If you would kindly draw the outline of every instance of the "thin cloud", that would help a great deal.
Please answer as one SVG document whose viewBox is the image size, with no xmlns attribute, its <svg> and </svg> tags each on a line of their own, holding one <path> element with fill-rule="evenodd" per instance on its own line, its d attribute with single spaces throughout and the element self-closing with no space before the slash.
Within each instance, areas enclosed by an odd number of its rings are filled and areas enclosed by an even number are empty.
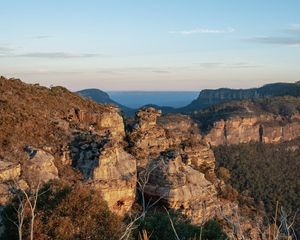
<svg viewBox="0 0 300 240">
<path fill-rule="evenodd" d="M 226 68 L 256 68 L 261 66 L 256 65 L 246 62 L 227 63 L 217 62 L 202 62 L 204 63 L 200 63 L 200 65 L 202 68 L 209 69 Z"/>
<path fill-rule="evenodd" d="M 208 69 L 213 68 L 217 68 L 222 66 L 223 64 L 224 63 L 216 62 L 203 62 L 205 63 L 201 63 L 200 65 L 202 68 L 206 68 Z"/>
<path fill-rule="evenodd" d="M 292 24 L 289 29 L 290 31 L 296 33 L 300 33 L 300 24 Z"/>
<path fill-rule="evenodd" d="M 0 46 L 0 57 L 4 57 L 11 56 L 13 51 L 15 50 L 11 48 L 6 46 Z"/>
<path fill-rule="evenodd" d="M 230 27 L 226 29 L 213 29 L 201 28 L 197 28 L 189 30 L 173 31 L 168 32 L 171 34 L 187 35 L 198 34 L 213 34 L 228 33 L 232 33 L 236 31 L 234 28 Z"/>
<path fill-rule="evenodd" d="M 164 70 L 152 70 L 153 73 L 163 74 L 167 74 L 171 72 L 170 71 Z"/>
<path fill-rule="evenodd" d="M 249 38 L 248 40 L 253 42 L 265 44 L 282 45 L 292 46 L 296 46 L 300 45 L 300 38 L 290 37 L 255 37 L 253 38 Z"/>
<path fill-rule="evenodd" d="M 27 53 L 15 55 L 17 57 L 33 58 L 37 58 L 56 59 L 62 59 L 79 58 L 91 58 L 96 57 L 103 56 L 105 55 L 97 54 L 86 53 L 80 54 L 76 54 L 64 52 L 30 52 L 32 53 Z"/>
<path fill-rule="evenodd" d="M 52 36 L 48 35 L 38 35 L 33 38 L 38 39 L 45 39 L 52 38 Z"/>
</svg>

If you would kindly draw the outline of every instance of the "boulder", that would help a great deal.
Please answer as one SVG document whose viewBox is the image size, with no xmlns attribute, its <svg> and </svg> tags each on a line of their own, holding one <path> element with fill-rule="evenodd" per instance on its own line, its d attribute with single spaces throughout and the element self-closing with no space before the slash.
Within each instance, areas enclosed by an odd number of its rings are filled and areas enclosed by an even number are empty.
<svg viewBox="0 0 300 240">
<path fill-rule="evenodd" d="M 205 178 L 205 174 L 196 170 L 188 163 L 184 163 L 179 152 L 175 151 L 170 151 L 162 153 L 156 160 L 155 158 L 147 168 L 152 169 L 149 180 L 145 188 L 145 194 L 150 197 L 157 199 L 161 198 L 161 202 L 165 204 L 170 208 L 177 209 L 192 219 L 193 223 L 201 224 L 215 216 L 215 212 L 218 207 L 217 191 L 215 186 Z"/>
<path fill-rule="evenodd" d="M 58 179 L 58 170 L 55 165 L 54 162 L 54 157 L 49 153 L 39 149 L 31 149 L 32 151 L 29 155 L 28 159 L 23 163 L 22 168 L 22 177 L 27 181 L 29 185 L 34 186 L 35 186 L 39 183 L 45 183 L 49 181 L 49 180 Z"/>
</svg>

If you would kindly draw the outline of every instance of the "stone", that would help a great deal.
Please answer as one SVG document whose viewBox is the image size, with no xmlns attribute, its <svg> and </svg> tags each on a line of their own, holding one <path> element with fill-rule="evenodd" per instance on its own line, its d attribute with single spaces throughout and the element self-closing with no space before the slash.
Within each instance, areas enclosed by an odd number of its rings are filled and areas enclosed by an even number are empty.
<svg viewBox="0 0 300 240">
<path fill-rule="evenodd" d="M 35 186 L 39 183 L 45 183 L 49 181 L 49 180 L 58 179 L 58 170 L 55 165 L 54 162 L 54 157 L 49 153 L 39 149 L 33 149 L 35 152 L 35 154 L 26 160 L 22 165 L 22 176 L 31 186 Z"/>
<path fill-rule="evenodd" d="M 18 164 L 10 162 L 0 161 L 0 182 L 4 182 L 10 180 L 14 180 L 18 179 L 21 173 L 21 168 L 20 164 Z"/>
<path fill-rule="evenodd" d="M 215 212 L 218 206 L 217 191 L 216 187 L 209 181 L 205 178 L 205 174 L 196 170 L 190 165 L 184 163 L 178 151 L 175 155 L 173 151 L 164 153 L 159 157 L 151 162 L 148 169 L 153 169 L 150 174 L 150 178 L 145 188 L 145 194 L 150 197 L 157 199 L 161 198 L 161 202 L 165 204 L 170 208 L 179 210 L 184 214 L 190 217 L 194 223 L 201 224 L 214 217 L 215 216 Z"/>
<path fill-rule="evenodd" d="M 110 209 L 117 214 L 122 216 L 130 210 L 135 200 L 136 184 L 137 177 L 136 176 L 136 160 L 133 156 L 128 153 L 120 146 L 117 144 L 109 143 L 105 145 L 99 156 L 99 165 L 93 169 L 93 184 L 96 188 L 100 189 L 103 195 L 104 200 L 106 200 Z"/>
<path fill-rule="evenodd" d="M 86 151 L 82 150 L 75 156 L 74 161 L 75 167 L 79 169 L 83 175 L 86 182 L 92 184 L 92 186 L 100 190 L 103 196 L 103 199 L 107 201 L 109 209 L 122 217 L 130 210 L 135 199 L 136 179 L 137 181 L 136 172 L 136 159 L 124 150 L 123 144 L 115 139 L 110 139 L 109 141 L 104 143 L 95 153 L 92 151 Z M 95 141 L 87 144 L 90 145 L 88 146 L 95 145 Z"/>
</svg>

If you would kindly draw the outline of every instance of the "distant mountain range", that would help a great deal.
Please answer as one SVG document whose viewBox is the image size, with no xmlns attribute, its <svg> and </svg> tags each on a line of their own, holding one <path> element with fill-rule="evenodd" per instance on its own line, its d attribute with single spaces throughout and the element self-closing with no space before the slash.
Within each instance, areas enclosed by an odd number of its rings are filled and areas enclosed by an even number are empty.
<svg viewBox="0 0 300 240">
<path fill-rule="evenodd" d="M 188 105 L 177 110 L 184 112 L 189 112 L 205 108 L 213 105 L 230 101 L 242 100 L 264 98 L 262 97 L 285 96 L 292 96 L 296 97 L 300 96 L 300 82 L 294 83 L 274 83 L 265 85 L 259 88 L 241 89 L 236 89 L 222 88 L 214 90 L 207 89 L 201 91 L 197 99 L 193 101 Z"/>
<path fill-rule="evenodd" d="M 296 97 L 300 96 L 300 81 L 295 83 L 278 83 L 268 84 L 258 88 L 242 89 L 236 89 L 222 88 L 213 90 L 209 89 L 202 90 L 199 94 L 199 96 L 189 104 L 185 106 L 180 108 L 176 108 L 168 106 L 160 106 L 156 104 L 152 103 L 143 106 L 151 106 L 160 109 L 165 113 L 172 113 L 177 112 L 182 113 L 186 113 L 203 109 L 210 106 L 231 101 L 246 100 L 256 99 L 261 98 L 279 96 L 292 96 Z M 107 93 L 97 89 L 86 89 L 78 92 L 81 95 L 86 98 L 90 98 L 99 103 L 109 104 L 113 104 L 121 108 L 126 115 L 133 115 L 136 109 L 128 107 L 111 99 Z M 174 98 L 176 98 L 176 94 L 174 94 Z M 156 98 L 153 102 L 157 102 Z M 160 97 L 163 97 L 162 93 Z"/>
<path fill-rule="evenodd" d="M 90 98 L 96 102 L 104 104 L 112 104 L 117 106 L 127 115 L 132 115 L 135 111 L 135 109 L 130 108 L 123 105 L 111 99 L 109 95 L 105 92 L 101 90 L 92 88 L 94 89 L 86 89 L 76 92 L 80 95 L 85 98 Z"/>
</svg>

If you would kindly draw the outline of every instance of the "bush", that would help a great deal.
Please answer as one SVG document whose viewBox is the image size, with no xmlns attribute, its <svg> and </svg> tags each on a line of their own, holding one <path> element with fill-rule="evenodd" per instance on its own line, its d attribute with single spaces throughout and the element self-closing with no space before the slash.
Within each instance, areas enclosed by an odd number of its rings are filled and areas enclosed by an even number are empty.
<svg viewBox="0 0 300 240">
<path fill-rule="evenodd" d="M 121 220 L 117 216 L 110 212 L 105 201 L 101 197 L 100 193 L 85 186 L 80 185 L 73 188 L 61 184 L 57 182 L 45 185 L 41 192 L 46 192 L 39 197 L 37 205 L 34 233 L 34 239 L 54 239 L 67 240 L 80 239 L 115 240 L 119 239 L 124 229 Z M 3 239 L 18 239 L 16 228 L 8 219 L 16 219 L 16 212 L 12 210 L 15 208 L 18 201 L 13 201 L 12 205 L 8 206 L 5 210 L 5 216 L 7 216 L 5 222 L 6 231 Z M 30 215 L 26 217 L 23 229 L 23 239 L 29 239 L 29 223 Z"/>
<path fill-rule="evenodd" d="M 190 220 L 186 217 L 179 213 L 178 211 L 170 210 L 169 213 L 172 220 L 175 228 L 178 235 L 181 240 L 195 239 L 199 239 L 202 231 L 202 240 L 220 240 L 227 239 L 226 235 L 222 231 L 219 225 L 216 221 L 212 220 L 206 223 L 202 228 L 198 226 L 191 224 Z M 137 240 L 138 233 L 146 230 L 151 240 L 176 239 L 174 232 L 172 228 L 168 214 L 162 210 L 154 209 L 153 211 L 148 213 L 145 218 L 144 221 L 140 222 L 139 227 L 135 233 L 135 237 Z"/>
</svg>

